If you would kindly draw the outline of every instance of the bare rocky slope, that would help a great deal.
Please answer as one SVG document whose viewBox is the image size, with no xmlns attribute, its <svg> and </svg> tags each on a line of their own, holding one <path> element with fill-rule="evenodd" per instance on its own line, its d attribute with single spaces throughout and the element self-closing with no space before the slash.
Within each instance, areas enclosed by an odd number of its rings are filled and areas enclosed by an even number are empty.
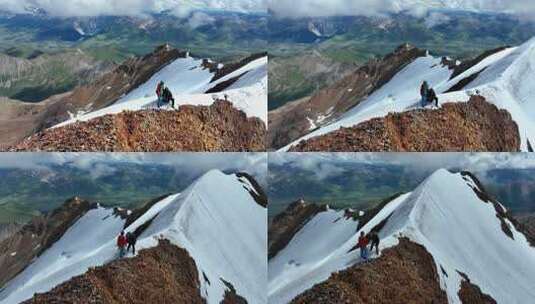
<svg viewBox="0 0 535 304">
<path fill-rule="evenodd" d="M 321 120 L 321 126 L 334 120 L 347 111 L 357 105 L 368 96 L 387 82 L 399 71 L 415 59 L 425 55 L 425 51 L 406 44 L 396 49 L 393 53 L 387 55 L 383 58 L 373 60 L 332 85 L 318 92 L 311 97 L 289 103 L 269 113 L 268 117 L 270 129 L 268 136 L 268 146 L 273 149 L 280 148 L 306 134 L 310 131 L 310 119 L 317 121 Z"/>
<path fill-rule="evenodd" d="M 495 106 L 486 102 L 481 96 L 473 96 L 468 103 L 448 103 L 436 110 L 416 110 L 400 113 L 390 114 L 383 118 L 376 118 L 349 128 L 343 128 L 325 135 L 312 138 L 302 142 L 290 149 L 294 151 L 331 151 L 335 152 L 348 151 L 468 151 L 488 151 L 495 152 L 520 150 L 520 137 L 517 124 L 513 121 L 510 114 L 504 110 L 500 110 Z"/>
<path fill-rule="evenodd" d="M 233 107 L 231 102 L 220 100 L 209 106 L 181 106 L 178 111 L 163 111 L 147 110 L 131 112 L 123 112 L 119 114 L 102 116 L 86 122 L 78 122 L 62 127 L 45 130 L 7 149 L 11 151 L 115 151 L 119 152 L 144 151 L 264 151 L 265 147 L 266 126 L 259 118 L 248 118 L 245 113 Z"/>
</svg>

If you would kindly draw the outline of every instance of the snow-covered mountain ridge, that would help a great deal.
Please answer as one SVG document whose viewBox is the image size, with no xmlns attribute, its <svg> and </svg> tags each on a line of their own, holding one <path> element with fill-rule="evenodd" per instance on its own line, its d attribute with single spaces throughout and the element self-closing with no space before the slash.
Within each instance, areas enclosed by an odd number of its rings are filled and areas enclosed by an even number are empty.
<svg viewBox="0 0 535 304">
<path fill-rule="evenodd" d="M 181 193 L 168 196 L 152 205 L 146 212 L 136 215 L 132 222 L 126 227 L 127 218 L 119 216 L 113 210 L 100 207 L 88 211 L 65 232 L 62 237 L 7 284 L 0 292 L 0 303 L 16 303 L 31 298 L 35 292 L 44 293 L 58 285 L 86 272 L 89 268 L 106 264 L 117 259 L 116 237 L 121 230 L 139 233 L 136 247 L 138 251 L 147 248 L 155 248 L 162 238 L 187 251 L 197 265 L 200 284 L 200 293 L 207 303 L 220 303 L 229 288 L 225 282 L 231 283 L 236 293 L 251 303 L 266 303 L 265 287 L 267 267 L 265 262 L 267 214 L 266 208 L 260 205 L 250 193 L 251 190 L 261 193 L 261 189 L 254 189 L 253 183 L 246 178 L 235 175 L 226 175 L 219 171 L 209 171 Z"/>
<path fill-rule="evenodd" d="M 522 151 L 528 151 L 535 141 L 535 107 L 530 97 L 534 95 L 532 83 L 535 78 L 535 37 L 518 47 L 505 48 L 497 52 L 492 53 L 458 75 L 454 75 L 454 67 L 445 63 L 445 58 L 434 57 L 429 54 L 415 59 L 385 83 L 351 109 L 339 117 L 327 123 L 323 122 L 325 114 L 309 118 L 312 128 L 321 125 L 316 129 L 312 129 L 309 133 L 294 141 L 282 149 L 284 151 L 304 140 L 330 133 L 344 127 L 351 127 L 374 118 L 383 117 L 393 112 L 398 113 L 419 108 L 420 92 L 420 85 L 426 80 L 437 93 L 440 103 L 457 102 L 467 102 L 472 95 L 480 95 L 488 102 L 509 112 L 519 128 Z M 353 90 L 348 86 L 347 90 Z"/>
<path fill-rule="evenodd" d="M 226 99 L 233 103 L 234 107 L 244 112 L 250 117 L 257 117 L 267 123 L 267 56 L 261 57 L 215 80 L 216 72 L 204 66 L 206 60 L 194 58 L 188 55 L 184 58 L 178 58 L 162 68 L 154 74 L 145 82 L 124 95 L 111 105 L 97 110 L 86 112 L 82 111 L 76 114 L 72 114 L 70 119 L 52 127 L 61 127 L 79 121 L 86 121 L 109 114 L 115 114 L 125 111 L 133 111 L 145 109 L 155 109 L 157 102 L 155 90 L 159 82 L 163 81 L 172 92 L 175 99 L 175 109 L 182 105 L 210 105 L 217 99 Z M 226 82 L 232 82 L 222 90 L 215 93 L 205 93 Z M 170 105 L 163 107 L 170 110 Z"/>
<path fill-rule="evenodd" d="M 535 298 L 534 288 L 535 276 L 535 248 L 529 243 L 534 241 L 521 232 L 521 227 L 508 214 L 502 205 L 488 196 L 477 179 L 468 173 L 452 173 L 446 170 L 438 170 L 412 192 L 399 196 L 388 203 L 370 220 L 357 231 L 358 222 L 346 217 L 343 211 L 330 210 L 317 214 L 298 231 L 286 247 L 269 261 L 269 300 L 274 303 L 287 303 L 315 285 L 328 280 L 331 275 L 361 262 L 357 251 L 352 251 L 360 232 L 378 231 L 381 241 L 381 251 L 398 246 L 400 238 L 406 238 L 415 243 L 423 246 L 432 257 L 436 266 L 440 288 L 445 291 L 449 303 L 461 303 L 459 292 L 465 275 L 476 286 L 499 303 L 531 303 Z"/>
</svg>

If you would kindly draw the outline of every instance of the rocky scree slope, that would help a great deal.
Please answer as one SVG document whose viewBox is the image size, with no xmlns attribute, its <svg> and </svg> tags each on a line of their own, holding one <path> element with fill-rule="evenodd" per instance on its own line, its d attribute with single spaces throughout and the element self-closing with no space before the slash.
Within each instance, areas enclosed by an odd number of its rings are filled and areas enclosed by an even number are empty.
<svg viewBox="0 0 535 304">
<path fill-rule="evenodd" d="M 340 128 L 339 130 L 303 141 L 290 149 L 290 151 L 331 151 L 335 152 L 356 151 L 426 152 L 433 151 L 478 151 L 509 152 L 520 151 L 520 138 L 517 124 L 512 119 L 510 114 L 505 110 L 500 110 L 494 105 L 487 102 L 480 96 L 473 96 L 468 103 L 449 103 L 436 110 L 415 110 L 390 114 L 385 117 L 372 119 L 349 128 Z"/>
<path fill-rule="evenodd" d="M 248 118 L 245 113 L 233 107 L 231 102 L 220 100 L 209 106 L 194 106 L 188 105 L 180 106 L 177 111 L 157 111 L 147 110 L 122 112 L 118 114 L 101 116 L 85 122 L 78 122 L 64 126 L 45 130 L 8 149 L 12 151 L 117 151 L 125 152 L 158 151 L 265 151 L 266 125 L 258 118 L 254 117 Z"/>
</svg>

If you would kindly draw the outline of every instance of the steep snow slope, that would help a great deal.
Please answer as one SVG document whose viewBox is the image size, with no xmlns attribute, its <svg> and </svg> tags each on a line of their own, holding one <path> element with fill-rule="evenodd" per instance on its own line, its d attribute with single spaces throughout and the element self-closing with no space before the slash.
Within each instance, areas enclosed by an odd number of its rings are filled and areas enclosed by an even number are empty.
<svg viewBox="0 0 535 304">
<path fill-rule="evenodd" d="M 447 275 L 439 271 L 441 287 L 446 291 L 450 303 L 460 303 L 458 293 L 462 279 L 458 271 L 466 274 L 472 283 L 480 287 L 482 292 L 490 295 L 499 303 L 532 303 L 535 298 L 535 248 L 531 247 L 524 236 L 505 218 L 504 221 L 512 232 L 513 238 L 508 237 L 502 229 L 500 220 L 497 216 L 493 204 L 482 201 L 472 188 L 478 189 L 476 182 L 469 177 L 451 173 L 445 170 L 439 170 L 431 176 L 412 192 L 396 199 L 388 204 L 370 221 L 361 230 L 367 232 L 387 218 L 386 225 L 380 230 L 381 249 L 397 245 L 399 236 L 407 237 L 413 241 L 424 246 L 433 257 L 438 269 L 444 269 Z M 315 284 L 326 280 L 330 273 L 345 269 L 359 262 L 358 251 L 347 253 L 356 243 L 359 231 L 349 236 L 340 233 L 339 238 L 347 240 L 339 246 L 332 246 L 330 252 L 310 262 L 307 250 L 294 251 L 294 244 L 300 242 L 299 235 L 309 234 L 308 224 L 290 243 L 287 248 L 269 262 L 269 299 L 275 303 L 286 303 Z M 332 236 L 325 237 L 321 234 L 317 234 L 316 243 L 326 243 Z M 289 257 L 294 261 L 308 260 L 306 264 L 296 266 L 289 263 Z M 333 223 L 326 223 L 324 227 L 316 227 L 317 231 L 332 229 Z M 299 277 L 305 278 L 306 283 L 297 282 Z"/>
<path fill-rule="evenodd" d="M 168 239 L 179 247 L 186 249 L 197 264 L 202 289 L 201 293 L 208 303 L 220 303 L 227 288 L 221 279 L 231 283 L 238 294 L 252 303 L 267 303 L 264 287 L 266 283 L 267 221 L 266 209 L 257 204 L 249 193 L 250 184 L 245 184 L 235 175 L 226 175 L 218 171 L 210 171 L 195 182 L 182 193 L 170 196 L 157 203 L 128 227 L 125 231 L 133 231 L 151 219 L 152 221 L 146 230 L 140 235 L 136 246 L 138 250 L 157 246 L 160 238 Z M 112 215 L 110 210 L 100 208 L 81 218 L 62 238 L 6 286 L 0 293 L 0 303 L 15 303 L 29 298 L 36 292 L 45 292 L 76 275 L 82 274 L 90 267 L 104 264 L 117 258 L 116 237 L 123 227 L 125 221 Z M 203 279 L 204 275 L 209 280 L 209 284 Z"/>
<path fill-rule="evenodd" d="M 88 113 L 83 113 L 55 126 L 59 127 L 78 121 L 85 121 L 108 114 L 116 114 L 126 110 L 132 111 L 156 108 L 156 95 L 155 90 L 159 82 L 163 80 L 173 93 L 175 100 L 175 108 L 181 105 L 209 105 L 213 103 L 215 98 L 224 99 L 226 95 L 236 108 L 242 110 L 250 117 L 258 117 L 267 123 L 267 57 L 257 59 L 237 70 L 213 82 L 210 82 L 215 75 L 202 67 L 202 60 L 198 60 L 191 57 L 177 59 L 152 76 L 148 81 L 124 96 L 112 105 L 102 109 Z M 232 85 L 220 93 L 205 94 L 205 92 L 223 82 L 238 77 L 240 78 Z M 165 109 L 171 109 L 166 105 Z"/>
<path fill-rule="evenodd" d="M 358 222 L 344 216 L 344 211 L 328 210 L 317 215 L 306 224 L 292 239 L 288 245 L 269 261 L 268 268 L 269 276 L 268 293 L 269 303 L 287 303 L 300 294 L 320 282 L 327 280 L 331 273 L 348 267 L 360 261 L 358 255 L 346 253 L 356 244 Z M 404 195 L 390 202 L 372 221 L 379 221 L 391 213 L 408 195 Z"/>
<path fill-rule="evenodd" d="M 113 215 L 113 210 L 100 207 L 88 212 L 66 231 L 62 238 L 55 243 L 21 273 L 8 283 L 0 293 L 0 303 L 18 303 L 31 297 L 37 292 L 44 292 L 49 290 L 60 283 L 84 272 L 91 266 L 104 264 L 114 259 L 117 252 L 114 246 L 116 237 L 124 225 L 124 220 Z"/>
<path fill-rule="evenodd" d="M 535 90 L 533 86 L 535 79 L 535 37 L 519 47 L 506 49 L 489 56 L 463 73 L 450 80 L 453 71 L 441 64 L 441 59 L 429 56 L 418 58 L 393 77 L 389 82 L 380 88 L 353 109 L 349 111 L 338 120 L 306 135 L 290 144 L 282 149 L 284 151 L 303 140 L 329 133 L 343 127 L 351 127 L 375 117 L 384 117 L 390 112 L 402 112 L 414 109 L 418 106 L 420 98 L 419 89 L 422 82 L 426 79 L 437 93 L 440 103 L 451 102 L 467 102 L 472 94 L 482 95 L 488 102 L 495 104 L 498 108 L 507 110 L 518 125 L 521 137 L 521 150 L 528 151 L 528 142 L 535 143 L 535 104 L 532 99 Z M 476 77 L 464 89 L 454 92 L 444 93 L 469 76 Z"/>
</svg>

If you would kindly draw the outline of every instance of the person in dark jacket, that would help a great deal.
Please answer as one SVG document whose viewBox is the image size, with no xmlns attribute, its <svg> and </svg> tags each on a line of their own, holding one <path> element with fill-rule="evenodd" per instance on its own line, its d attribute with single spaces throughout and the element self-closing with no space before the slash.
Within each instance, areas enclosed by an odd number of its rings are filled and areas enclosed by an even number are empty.
<svg viewBox="0 0 535 304">
<path fill-rule="evenodd" d="M 126 237 L 128 245 L 126 252 L 128 253 L 130 250 L 131 247 L 132 249 L 132 254 L 136 255 L 135 254 L 135 245 L 137 241 L 137 237 L 134 233 L 130 232 L 129 231 L 126 235 Z"/>
<path fill-rule="evenodd" d="M 372 231 L 368 236 L 371 244 L 370 247 L 370 251 L 373 252 L 373 251 L 374 246 L 376 250 L 376 254 L 379 255 L 379 246 L 380 240 L 378 235 L 376 232 Z"/>
<path fill-rule="evenodd" d="M 436 107 L 438 107 L 438 98 L 433 88 L 429 89 L 427 98 L 429 103 L 433 103 L 434 102 Z"/>
<path fill-rule="evenodd" d="M 119 249 L 119 257 L 123 258 L 126 253 L 125 249 L 127 245 L 127 240 L 124 231 L 121 231 L 121 232 L 117 239 L 117 246 Z"/>
<path fill-rule="evenodd" d="M 429 87 L 429 86 L 427 82 L 428 81 L 424 81 L 421 86 L 420 88 L 421 102 L 422 107 L 425 107 L 425 105 L 428 99 Z"/>
<path fill-rule="evenodd" d="M 175 101 L 171 92 L 168 87 L 165 87 L 163 91 L 163 93 L 162 97 L 165 103 L 167 103 L 171 104 L 171 107 L 174 108 L 174 105 Z"/>
<path fill-rule="evenodd" d="M 165 86 L 164 82 L 162 81 L 160 81 L 157 86 L 156 90 L 157 100 L 157 107 L 159 108 L 161 103 L 163 103 L 163 93 Z"/>
<path fill-rule="evenodd" d="M 362 259 L 366 261 L 368 258 L 368 248 L 367 248 L 369 241 L 367 237 L 365 236 L 364 232 L 361 232 L 360 235 L 359 240 L 358 238 L 357 248 L 360 248 L 360 255 Z"/>
</svg>

